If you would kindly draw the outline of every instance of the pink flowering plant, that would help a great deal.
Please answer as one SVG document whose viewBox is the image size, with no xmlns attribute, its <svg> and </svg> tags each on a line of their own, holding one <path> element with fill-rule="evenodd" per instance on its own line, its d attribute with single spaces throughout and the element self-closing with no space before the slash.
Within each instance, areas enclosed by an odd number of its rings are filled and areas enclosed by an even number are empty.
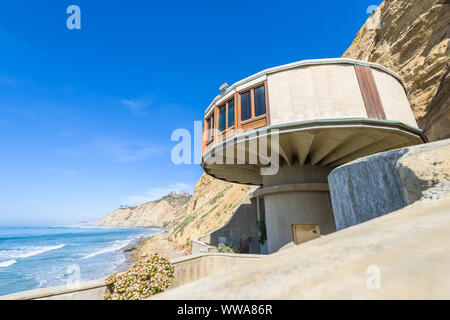
<svg viewBox="0 0 450 320">
<path fill-rule="evenodd" d="M 139 261 L 131 266 L 128 271 L 121 273 L 116 273 L 108 277 L 106 280 L 110 292 L 105 295 L 105 300 L 136 300 L 143 299 L 155 294 L 162 292 L 169 287 L 174 276 L 174 268 L 168 260 L 155 254 Z"/>
</svg>

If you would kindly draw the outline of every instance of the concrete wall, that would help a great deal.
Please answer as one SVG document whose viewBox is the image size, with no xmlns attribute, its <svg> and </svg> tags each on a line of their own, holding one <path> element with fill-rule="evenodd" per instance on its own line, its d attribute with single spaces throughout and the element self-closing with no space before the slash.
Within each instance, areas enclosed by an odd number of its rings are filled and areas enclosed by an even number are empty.
<svg viewBox="0 0 450 320">
<path fill-rule="evenodd" d="M 289 192 L 285 193 L 265 196 L 264 200 L 266 213 L 266 222 L 268 253 L 272 253 L 276 251 L 286 244 L 294 240 L 292 226 L 294 224 L 318 224 L 320 229 L 320 234 L 327 234 L 335 231 L 330 199 L 328 192 Z"/>
<path fill-rule="evenodd" d="M 0 300 L 103 300 L 104 296 L 107 292 L 108 289 L 105 283 L 105 279 L 98 279 L 96 280 L 83 282 L 79 283 L 77 287 L 73 287 L 66 285 L 25 291 L 3 296 L 0 296 Z"/>
<path fill-rule="evenodd" d="M 330 171 L 330 168 L 319 166 L 301 165 L 297 162 L 291 166 L 285 165 L 281 166 L 277 175 L 263 177 L 264 187 L 255 192 L 264 196 L 265 219 L 266 223 L 268 253 L 273 253 L 289 242 L 293 241 L 293 235 L 292 224 L 319 224 L 320 234 L 327 234 L 335 231 L 333 216 L 328 188 L 321 190 L 313 188 L 316 185 L 326 185 L 327 176 Z"/>
<path fill-rule="evenodd" d="M 209 252 L 213 250 L 213 248 L 218 246 L 220 240 L 223 240 L 232 242 L 235 249 L 238 250 L 250 236 L 251 239 L 248 248 L 242 251 L 242 253 L 260 254 L 260 247 L 258 241 L 258 230 L 256 225 L 257 217 L 256 203 L 254 198 L 251 203 L 247 202 L 240 205 L 227 223 L 218 229 L 206 235 L 200 237 L 193 241 L 192 253 L 195 254 L 203 252 Z"/>
<path fill-rule="evenodd" d="M 207 254 L 194 255 L 178 258 L 171 261 L 175 267 L 175 277 L 172 286 L 172 288 L 180 286 L 193 281 L 213 274 L 222 271 L 231 269 L 256 260 L 264 256 L 261 255 L 243 254 L 214 253 L 205 253 Z"/>
<path fill-rule="evenodd" d="M 318 119 L 343 118 L 350 118 L 354 117 L 367 118 L 367 114 L 357 80 L 353 65 L 339 65 L 321 65 L 304 67 L 275 73 L 268 76 L 268 82 L 271 124 L 273 124 Z"/>
<path fill-rule="evenodd" d="M 209 115 L 213 107 L 218 106 L 233 95 L 235 91 L 241 91 L 258 84 L 262 83 L 267 80 L 274 87 L 269 96 L 271 104 L 280 102 L 289 108 L 284 109 L 288 113 L 290 108 L 306 117 L 317 115 L 316 119 L 325 118 L 332 112 L 333 118 L 346 117 L 355 117 L 359 114 L 366 118 L 366 113 L 361 109 L 362 97 L 355 94 L 361 91 L 357 85 L 357 79 L 353 69 L 353 65 L 364 65 L 371 68 L 379 91 L 383 103 L 388 105 L 390 101 L 395 101 L 395 96 L 402 95 L 401 110 L 403 112 L 404 102 L 408 105 L 408 112 L 412 114 L 404 90 L 397 74 L 378 64 L 369 62 L 345 58 L 334 58 L 330 59 L 317 59 L 300 61 L 264 70 L 239 81 L 233 84 L 224 92 L 215 97 L 205 112 L 205 118 Z M 404 119 L 408 124 L 416 126 L 414 118 L 410 116 L 406 121 L 405 114 L 398 113 L 399 119 L 394 114 L 392 120 Z M 284 117 L 276 111 L 273 115 L 275 119 L 282 119 L 278 116 Z M 349 110 L 341 106 L 349 105 Z M 338 102 L 342 105 L 336 108 Z"/>
<path fill-rule="evenodd" d="M 450 155 L 447 151 L 450 147 L 450 139 L 437 142 L 394 150 L 377 154 L 359 159 L 339 167 L 332 171 L 328 178 L 334 216 L 337 230 L 351 226 L 397 210 L 421 198 L 426 189 L 432 199 L 440 192 L 430 189 L 433 184 L 441 187 L 448 185 L 446 174 L 447 167 L 435 167 L 440 164 L 445 163 Z M 403 164 L 410 158 L 414 159 L 407 165 Z M 442 161 L 435 161 L 440 156 Z M 423 156 L 429 154 L 428 160 Z M 410 169 L 413 165 L 417 168 Z"/>
<path fill-rule="evenodd" d="M 415 127 L 418 127 L 413 113 L 409 103 L 408 98 L 402 85 L 397 79 L 386 73 L 372 67 L 372 72 L 383 107 L 387 119 L 399 121 Z"/>
<path fill-rule="evenodd" d="M 395 212 L 267 256 L 250 264 L 243 265 L 238 269 L 226 270 L 152 297 L 154 299 L 188 299 L 192 300 L 213 299 L 246 299 L 250 300 L 281 299 L 450 299 L 450 202 L 450 198 L 436 201 L 422 201 L 406 207 Z"/>
<path fill-rule="evenodd" d="M 321 65 L 310 65 L 278 72 L 267 75 L 271 124 L 276 124 L 319 119 L 368 118 L 354 66 L 350 64 L 323 64 Z M 402 122 L 414 127 L 418 127 L 407 99 L 405 90 L 399 80 L 384 71 L 371 67 L 374 78 L 387 119 Z"/>
</svg>

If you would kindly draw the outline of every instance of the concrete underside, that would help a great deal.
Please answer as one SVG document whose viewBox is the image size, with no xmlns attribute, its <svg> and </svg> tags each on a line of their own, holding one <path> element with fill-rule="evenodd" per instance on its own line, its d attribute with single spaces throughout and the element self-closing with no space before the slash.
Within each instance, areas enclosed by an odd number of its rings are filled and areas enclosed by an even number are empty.
<svg viewBox="0 0 450 320">
<path fill-rule="evenodd" d="M 434 202 L 424 202 L 411 205 L 400 210 L 297 246 L 282 250 L 263 259 L 230 269 L 155 296 L 153 299 L 450 299 L 450 198 Z"/>
<path fill-rule="evenodd" d="M 367 119 L 349 119 L 347 120 L 329 120 L 311 121 L 271 126 L 249 131 L 232 137 L 209 148 L 203 155 L 202 165 L 206 173 L 221 180 L 246 184 L 262 185 L 261 167 L 264 167 L 264 160 L 273 159 L 270 137 L 274 132 L 278 132 L 279 142 L 278 156 L 281 162 L 290 166 L 297 162 L 303 165 L 306 164 L 333 168 L 361 157 L 384 151 L 424 143 L 426 140 L 421 131 L 397 122 Z M 250 144 L 258 145 L 262 137 L 267 137 L 267 157 L 261 158 L 261 148 L 250 148 Z M 238 163 L 237 158 L 239 148 L 245 151 L 245 161 Z M 258 162 L 250 161 L 251 157 L 256 155 Z"/>
</svg>

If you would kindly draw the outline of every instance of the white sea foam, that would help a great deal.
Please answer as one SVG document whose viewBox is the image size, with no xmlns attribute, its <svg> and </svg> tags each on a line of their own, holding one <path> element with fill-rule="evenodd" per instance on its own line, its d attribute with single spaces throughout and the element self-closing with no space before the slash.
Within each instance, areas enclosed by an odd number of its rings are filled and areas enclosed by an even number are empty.
<svg viewBox="0 0 450 320">
<path fill-rule="evenodd" d="M 37 247 L 39 246 L 34 247 L 24 248 L 25 250 L 16 258 L 26 258 L 34 256 L 50 251 L 59 249 L 65 246 L 67 244 L 59 244 L 61 245 L 49 246 L 43 246 Z M 29 251 L 27 250 L 28 248 L 29 250 Z"/>
<path fill-rule="evenodd" d="M 28 258 L 34 256 L 50 251 L 59 249 L 65 246 L 67 244 L 59 244 L 61 245 L 49 246 L 27 246 L 21 247 L 17 249 L 0 251 L 0 259 L 7 259 L 11 260 Z"/>
<path fill-rule="evenodd" d="M 124 240 L 118 240 L 113 243 L 115 244 L 111 246 L 100 250 L 90 254 L 83 257 L 82 258 L 82 259 L 86 259 L 90 258 L 106 253 L 110 252 L 114 252 L 123 248 L 127 246 L 133 239 L 128 239 Z"/>
<path fill-rule="evenodd" d="M 10 260 L 6 261 L 0 262 L 0 268 L 5 268 L 10 266 L 16 263 L 18 261 L 14 260 Z"/>
</svg>

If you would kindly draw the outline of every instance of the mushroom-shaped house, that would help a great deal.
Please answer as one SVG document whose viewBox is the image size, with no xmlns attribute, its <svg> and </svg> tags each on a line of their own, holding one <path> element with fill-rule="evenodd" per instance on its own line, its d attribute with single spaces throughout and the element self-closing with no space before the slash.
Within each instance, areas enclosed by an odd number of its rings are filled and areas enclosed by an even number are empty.
<svg viewBox="0 0 450 320">
<path fill-rule="evenodd" d="M 417 125 L 401 79 L 397 74 L 378 64 L 348 59 L 339 58 L 302 61 L 268 69 L 241 80 L 222 91 L 207 108 L 204 115 L 202 155 L 202 166 L 206 173 L 216 178 L 227 181 L 262 186 L 254 194 L 258 201 L 258 217 L 263 210 L 267 233 L 267 253 L 274 252 L 287 243 L 330 233 L 336 230 L 329 192 L 327 178 L 331 170 L 338 166 L 361 157 L 388 150 L 427 142 L 426 138 Z"/>
</svg>

